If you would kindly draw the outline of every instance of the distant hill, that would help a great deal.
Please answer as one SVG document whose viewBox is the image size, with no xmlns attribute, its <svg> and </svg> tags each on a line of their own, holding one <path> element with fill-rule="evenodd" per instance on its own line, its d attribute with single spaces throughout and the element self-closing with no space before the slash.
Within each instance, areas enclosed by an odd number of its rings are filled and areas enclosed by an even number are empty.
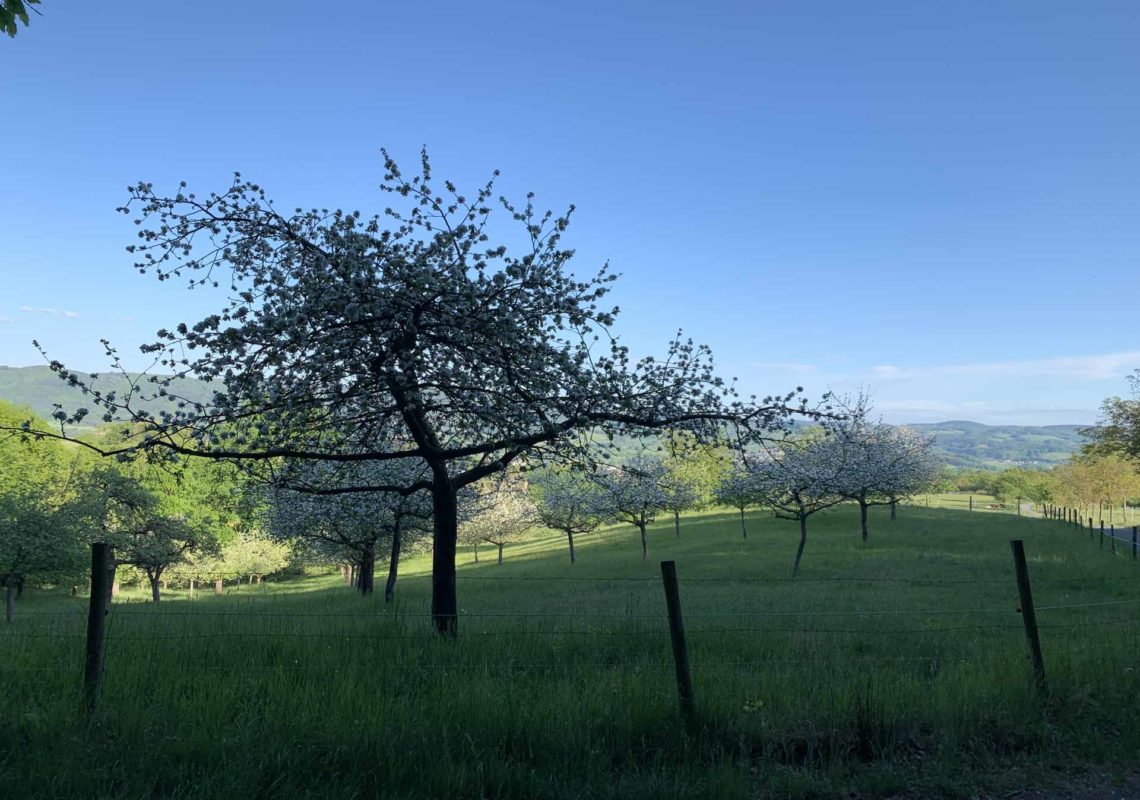
<svg viewBox="0 0 1140 800">
<path fill-rule="evenodd" d="M 966 421 L 949 421 L 937 423 L 907 425 L 913 429 L 936 436 L 935 450 L 954 466 L 981 469 L 1001 469 L 1013 466 L 1032 466 L 1047 467 L 1065 461 L 1087 441 L 1079 433 L 1080 426 L 1065 425 L 1045 426 L 992 426 Z"/>
<path fill-rule="evenodd" d="M 980 469 L 1001 469 L 1013 466 L 1050 466 L 1064 461 L 1084 443 L 1077 426 L 992 426 L 966 421 L 939 422 L 906 426 L 936 436 L 936 451 L 952 466 Z M 0 366 L 0 399 L 31 407 L 40 417 L 49 418 L 54 410 L 53 404 L 58 403 L 70 412 L 84 405 L 92 409 L 91 423 L 98 424 L 99 418 L 81 393 L 63 382 L 46 366 L 22 367 L 17 368 Z M 194 401 L 205 402 L 212 396 L 212 387 L 197 381 L 180 381 L 179 394 Z M 108 373 L 100 376 L 97 385 L 105 390 L 116 389 L 123 391 L 128 383 L 123 376 Z M 618 450 L 633 452 L 638 448 L 631 443 L 625 443 Z M 146 408 L 155 412 L 159 408 L 152 403 Z"/>
<path fill-rule="evenodd" d="M 10 367 L 0 365 L 0 399 L 22 406 L 29 406 L 39 417 L 50 418 L 55 410 L 54 404 L 59 404 L 65 411 L 72 412 L 81 407 L 89 408 L 90 414 L 86 421 L 93 425 L 101 424 L 101 413 L 80 390 L 65 383 L 48 366 Z M 169 390 L 194 402 L 206 402 L 212 397 L 213 391 L 207 384 L 194 380 L 181 380 Z M 138 380 L 139 374 L 100 373 L 93 386 L 104 392 L 115 390 L 121 395 L 128 389 L 130 380 Z M 164 407 L 173 411 L 172 403 L 154 402 L 134 404 L 142 410 L 156 412 Z M 156 387 L 144 383 L 144 392 L 148 397 Z"/>
</svg>

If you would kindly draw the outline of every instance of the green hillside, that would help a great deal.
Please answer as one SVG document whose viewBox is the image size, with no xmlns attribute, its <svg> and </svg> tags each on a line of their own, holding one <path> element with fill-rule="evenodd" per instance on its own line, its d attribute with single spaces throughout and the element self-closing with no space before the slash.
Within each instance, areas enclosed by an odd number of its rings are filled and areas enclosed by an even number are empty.
<svg viewBox="0 0 1140 800">
<path fill-rule="evenodd" d="M 992 426 L 966 421 L 949 421 L 938 423 L 908 425 L 912 429 L 935 435 L 937 452 L 951 465 L 960 467 L 1000 469 L 1016 465 L 1049 466 L 1065 461 L 1084 444 L 1085 440 L 1079 433 L 1080 427 L 1069 425 L 1041 426 Z"/>
<path fill-rule="evenodd" d="M 80 390 L 65 383 L 48 366 L 10 367 L 0 365 L 0 399 L 19 405 L 30 407 L 39 417 L 50 418 L 58 405 L 70 413 L 81 407 L 87 407 L 93 415 L 87 419 L 94 424 L 100 422 L 101 416 Z M 116 391 L 121 397 L 129 388 L 130 382 L 142 379 L 143 395 L 150 398 L 157 388 L 146 383 L 148 377 L 133 373 L 122 374 L 102 373 L 91 382 L 93 387 L 105 392 Z M 193 380 L 181 380 L 168 391 L 195 402 L 207 402 L 212 395 L 212 389 L 204 383 Z M 131 404 L 141 410 L 156 412 L 164 407 L 173 411 L 173 403 L 168 400 L 151 400 Z"/>
<path fill-rule="evenodd" d="M 1048 466 L 1063 462 L 1084 443 L 1077 426 L 990 426 L 965 420 L 907 426 L 936 436 L 936 451 L 949 464 L 960 467 L 988 469 L 999 469 L 1015 465 L 1031 465 Z M 89 404 L 78 390 L 65 384 L 46 366 L 16 368 L 0 366 L 0 399 L 30 407 L 39 415 L 48 419 L 58 404 L 69 411 Z M 180 381 L 178 393 L 199 403 L 210 399 L 212 388 L 196 380 Z M 96 383 L 104 390 L 126 391 L 128 379 L 137 380 L 138 374 L 119 375 L 103 374 Z M 636 443 L 625 439 L 617 441 L 619 453 L 633 453 L 641 448 Z M 155 412 L 161 407 L 157 402 L 138 404 L 142 408 Z"/>
</svg>

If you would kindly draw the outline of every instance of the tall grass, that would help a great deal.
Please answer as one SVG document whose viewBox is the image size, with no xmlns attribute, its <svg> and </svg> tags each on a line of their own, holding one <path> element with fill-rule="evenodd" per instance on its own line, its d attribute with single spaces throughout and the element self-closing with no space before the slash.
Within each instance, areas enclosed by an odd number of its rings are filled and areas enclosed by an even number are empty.
<svg viewBox="0 0 1140 800">
<path fill-rule="evenodd" d="M 551 534 L 509 549 L 505 565 L 464 563 L 460 572 L 460 634 L 454 641 L 430 633 L 427 560 L 411 561 L 393 606 L 356 596 L 331 575 L 232 589 L 222 598 L 171 592 L 161 604 L 117 603 L 109 623 L 105 682 L 99 714 L 89 720 L 80 710 L 85 599 L 31 592 L 0 636 L 0 783 L 35 797 L 577 797 L 832 796 L 856 786 L 872 797 L 918 783 L 949 794 L 1009 763 L 1069 764 L 1090 760 L 1127 767 L 1140 743 L 1138 692 L 1140 573 L 1128 554 L 1112 557 L 1060 522 L 907 507 L 892 525 L 884 508 L 873 514 L 870 543 L 859 543 L 857 514 L 846 508 L 813 518 L 800 577 L 789 577 L 797 532 L 789 524 L 757 516 L 745 541 L 732 514 L 687 517 L 679 540 L 665 523 L 652 530 L 653 562 L 642 563 L 633 529 L 614 528 L 582 541 L 578 563 L 570 566 L 562 539 Z M 702 734 L 686 739 L 680 725 L 657 559 L 677 560 Z M 1050 690 L 1044 703 L 1034 693 L 1008 545 L 1011 537 L 1026 539 Z"/>
</svg>

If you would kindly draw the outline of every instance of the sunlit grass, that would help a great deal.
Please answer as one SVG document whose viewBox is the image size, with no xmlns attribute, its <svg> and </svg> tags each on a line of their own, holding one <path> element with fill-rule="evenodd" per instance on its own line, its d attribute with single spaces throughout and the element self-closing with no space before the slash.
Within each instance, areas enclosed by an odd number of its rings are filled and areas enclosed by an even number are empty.
<svg viewBox="0 0 1140 800">
<path fill-rule="evenodd" d="M 429 558 L 409 558 L 393 605 L 355 595 L 334 575 L 228 587 L 221 598 L 200 587 L 194 600 L 172 587 L 159 605 L 141 603 L 143 592 L 127 587 L 109 622 L 105 683 L 100 714 L 89 722 L 82 713 L 80 684 L 86 599 L 31 591 L 0 635 L 0 706 L 12 710 L 0 730 L 0 782 L 49 796 L 566 797 L 829 796 L 855 786 L 874 797 L 914 783 L 941 786 L 1016 760 L 1064 765 L 1081 758 L 1128 766 L 1140 741 L 1136 716 L 1140 574 L 1128 553 L 1111 556 L 1063 524 L 1008 516 L 906 507 L 892 524 L 886 508 L 873 511 L 869 543 L 859 542 L 857 515 L 849 508 L 813 517 L 800 576 L 790 579 L 796 526 L 754 513 L 745 540 L 733 513 L 685 517 L 679 539 L 666 521 L 651 530 L 651 562 L 643 563 L 634 527 L 617 527 L 580 539 L 578 564 L 570 565 L 563 537 L 550 533 L 508 548 L 501 567 L 488 550 L 475 565 L 470 548 L 460 554 L 460 636 L 442 640 L 430 631 Z M 702 735 L 690 740 L 681 732 L 658 561 L 677 561 Z M 1012 537 L 1026 540 L 1051 696 L 1039 701 L 1028 664 L 1008 543 Z"/>
</svg>

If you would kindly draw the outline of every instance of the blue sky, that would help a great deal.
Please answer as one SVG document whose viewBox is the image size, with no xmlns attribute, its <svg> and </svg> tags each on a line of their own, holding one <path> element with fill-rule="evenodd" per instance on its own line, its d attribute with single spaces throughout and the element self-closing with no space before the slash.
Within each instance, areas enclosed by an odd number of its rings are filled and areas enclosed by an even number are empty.
<svg viewBox="0 0 1140 800">
<path fill-rule="evenodd" d="M 576 248 L 575 271 L 590 273 L 607 260 L 622 277 L 615 290 L 621 336 L 638 353 L 660 352 L 676 328 L 712 346 L 724 371 L 750 392 L 870 388 L 885 419 L 898 422 L 964 418 L 993 423 L 1089 423 L 1102 397 L 1126 392 L 1124 376 L 1140 364 L 1140 324 L 1133 322 L 1140 291 L 1140 102 L 1140 6 L 1135 3 L 667 2 L 302 3 L 298 2 L 98 3 L 45 0 L 30 27 L 0 44 L 0 149 L 5 155 L 0 175 L 0 365 L 41 363 L 30 341 L 39 338 L 52 356 L 87 371 L 107 364 L 99 338 L 111 338 L 131 367 L 144 365 L 136 349 L 160 327 L 207 314 L 220 299 L 137 275 L 123 249 L 134 236 L 130 220 L 113 212 L 140 178 L 171 189 L 183 178 L 200 192 L 223 187 L 235 169 L 264 185 L 279 204 L 382 210 L 380 146 L 411 167 L 422 144 L 430 149 L 437 173 L 470 188 L 498 167 L 502 192 L 516 197 L 533 188 L 544 205 L 579 207 L 566 241 Z"/>
</svg>

